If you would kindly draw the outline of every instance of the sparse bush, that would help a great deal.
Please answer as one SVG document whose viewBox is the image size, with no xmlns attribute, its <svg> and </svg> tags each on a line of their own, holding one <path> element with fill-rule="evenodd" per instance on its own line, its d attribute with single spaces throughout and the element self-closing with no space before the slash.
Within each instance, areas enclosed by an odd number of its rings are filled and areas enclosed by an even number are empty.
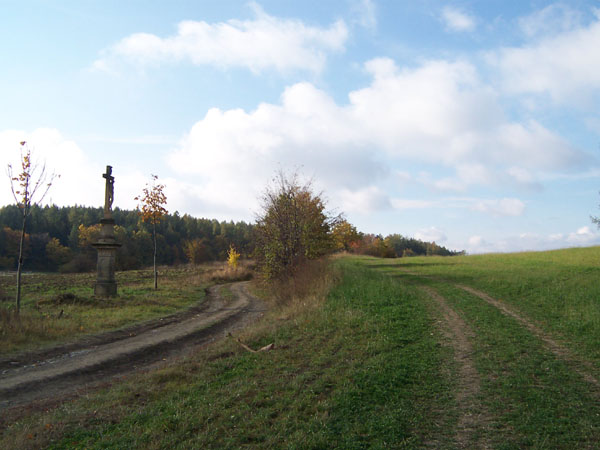
<svg viewBox="0 0 600 450">
<path fill-rule="evenodd" d="M 285 174 L 279 173 L 275 180 L 275 186 L 267 188 L 262 198 L 262 212 L 257 221 L 256 229 L 256 249 L 255 253 L 261 273 L 266 280 L 278 280 L 295 275 L 296 271 L 305 261 L 318 258 L 331 251 L 334 247 L 331 229 L 341 218 L 329 215 L 325 210 L 325 202 L 320 195 L 313 193 L 311 183 L 301 185 L 296 174 L 288 178 Z"/>
</svg>

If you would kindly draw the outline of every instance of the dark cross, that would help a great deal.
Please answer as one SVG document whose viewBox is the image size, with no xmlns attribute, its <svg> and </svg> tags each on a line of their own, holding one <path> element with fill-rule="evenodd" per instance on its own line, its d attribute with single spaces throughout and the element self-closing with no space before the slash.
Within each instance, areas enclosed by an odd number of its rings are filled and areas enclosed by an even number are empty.
<svg viewBox="0 0 600 450">
<path fill-rule="evenodd" d="M 111 207 L 113 202 L 114 196 L 114 178 L 112 175 L 112 166 L 108 165 L 106 168 L 106 173 L 101 176 L 106 179 L 105 202 L 104 210 L 105 216 L 110 216 Z"/>
</svg>

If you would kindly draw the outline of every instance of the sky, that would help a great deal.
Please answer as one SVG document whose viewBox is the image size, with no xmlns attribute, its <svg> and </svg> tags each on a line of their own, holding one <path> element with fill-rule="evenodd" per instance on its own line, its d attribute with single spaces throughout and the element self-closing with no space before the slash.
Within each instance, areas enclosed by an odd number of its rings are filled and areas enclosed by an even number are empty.
<svg viewBox="0 0 600 450">
<path fill-rule="evenodd" d="M 395 232 L 470 253 L 506 252 L 600 245 L 600 233 L 589 217 L 600 213 L 600 1 L 421 0 L 249 1 L 65 0 L 0 0 L 0 167 L 18 164 L 20 141 L 27 141 L 37 161 L 60 175 L 44 200 L 45 204 L 103 206 L 105 166 L 112 165 L 115 179 L 115 206 L 130 209 L 153 173 L 165 184 L 169 211 L 200 217 L 253 222 L 260 209 L 260 195 L 279 171 L 297 172 L 324 196 L 331 212 L 341 213 L 362 232 L 385 235 Z M 0 175 L 0 206 L 14 203 L 5 169 Z"/>
</svg>

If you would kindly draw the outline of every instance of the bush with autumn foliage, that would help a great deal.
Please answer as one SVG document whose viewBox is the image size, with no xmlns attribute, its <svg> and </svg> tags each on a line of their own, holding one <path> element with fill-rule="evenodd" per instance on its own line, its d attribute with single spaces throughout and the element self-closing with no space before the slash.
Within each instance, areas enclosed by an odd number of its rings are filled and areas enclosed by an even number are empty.
<svg viewBox="0 0 600 450">
<path fill-rule="evenodd" d="M 266 189 L 262 198 L 262 210 L 255 226 L 256 244 L 255 256 L 261 273 L 266 280 L 275 280 L 293 276 L 305 261 L 318 258 L 333 250 L 335 246 L 332 230 L 340 220 L 340 216 L 333 216 L 325 211 L 325 203 L 321 196 L 313 192 L 310 182 L 302 184 L 296 173 L 289 176 L 281 172 L 274 178 L 274 184 Z"/>
</svg>

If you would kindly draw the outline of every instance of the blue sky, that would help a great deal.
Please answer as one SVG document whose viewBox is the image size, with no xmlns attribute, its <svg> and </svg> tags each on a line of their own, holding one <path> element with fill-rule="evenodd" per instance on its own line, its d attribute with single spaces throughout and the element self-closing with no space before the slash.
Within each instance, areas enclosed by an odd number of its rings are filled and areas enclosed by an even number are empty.
<svg viewBox="0 0 600 450">
<path fill-rule="evenodd" d="M 315 190 L 323 190 L 331 208 L 346 215 L 361 231 L 384 234 L 401 233 L 470 252 L 534 250 L 600 244 L 600 235 L 588 216 L 598 215 L 600 162 L 600 4 L 595 1 L 378 1 L 372 0 L 310 1 L 168 1 L 0 1 L 0 100 L 0 165 L 16 161 L 19 140 L 28 140 L 38 158 L 61 175 L 46 200 L 61 205 L 80 204 L 102 206 L 104 166 L 111 164 L 116 178 L 115 206 L 134 208 L 134 198 L 153 172 L 166 184 L 170 210 L 201 217 L 252 221 L 259 208 L 259 195 L 278 169 L 297 171 L 314 180 Z M 8 180 L 0 181 L 0 204 L 12 203 Z"/>
</svg>

